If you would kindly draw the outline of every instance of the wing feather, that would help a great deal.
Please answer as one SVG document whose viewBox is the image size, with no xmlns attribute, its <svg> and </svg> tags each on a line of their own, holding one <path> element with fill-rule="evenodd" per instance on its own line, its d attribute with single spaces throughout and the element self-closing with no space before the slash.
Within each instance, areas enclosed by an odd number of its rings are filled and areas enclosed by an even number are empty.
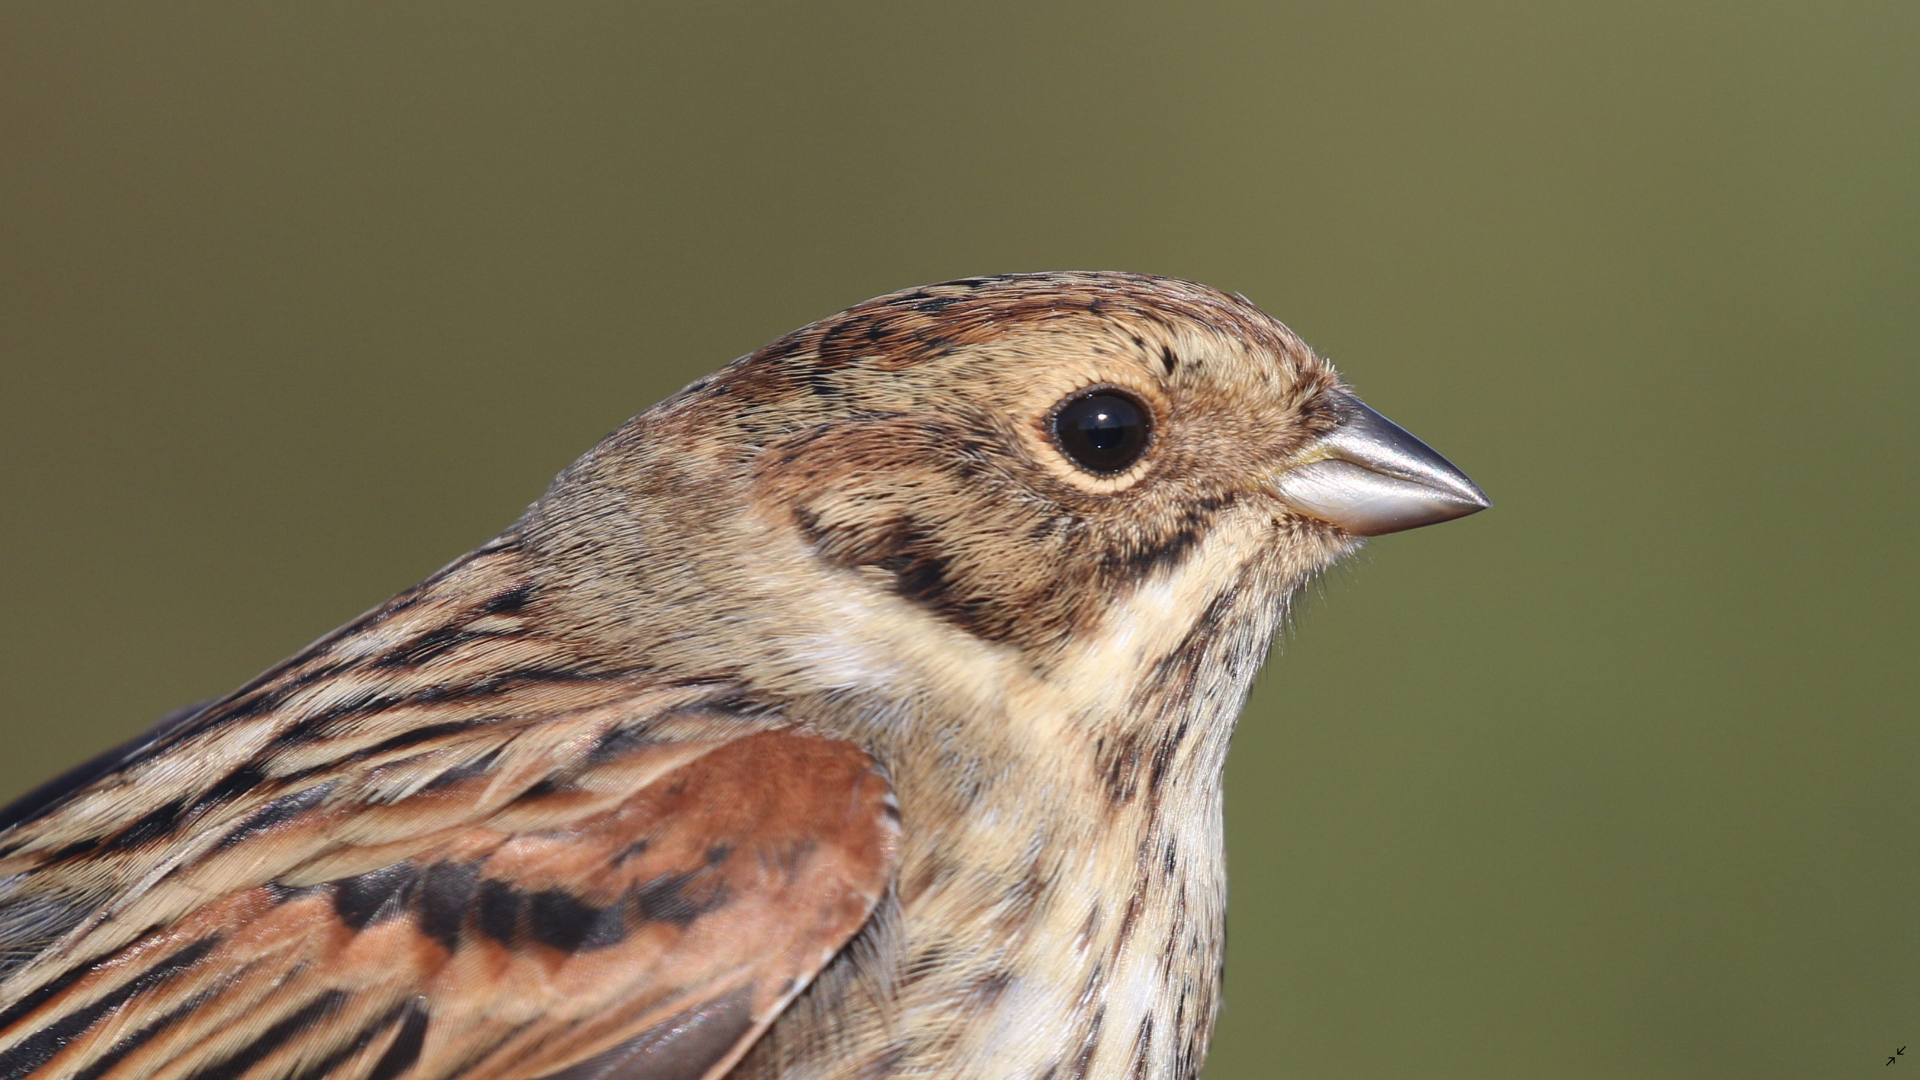
<svg viewBox="0 0 1920 1080">
<path fill-rule="evenodd" d="M 693 1080 L 722 1073 L 869 916 L 890 875 L 897 830 L 886 776 L 859 748 L 787 724 L 684 710 L 629 724 L 632 708 L 604 707 L 367 756 L 355 771 L 268 783 L 247 805 L 204 814 L 205 826 L 9 981 L 0 1019 L 0 1079 L 151 1080 L 539 1080 Z"/>
</svg>

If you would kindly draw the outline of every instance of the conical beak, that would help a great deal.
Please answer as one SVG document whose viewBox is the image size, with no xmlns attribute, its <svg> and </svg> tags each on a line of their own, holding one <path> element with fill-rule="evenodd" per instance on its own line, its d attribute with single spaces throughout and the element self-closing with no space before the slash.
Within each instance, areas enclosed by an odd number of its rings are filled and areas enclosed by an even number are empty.
<svg viewBox="0 0 1920 1080">
<path fill-rule="evenodd" d="M 1419 527 L 1473 514 L 1492 505 L 1485 495 L 1465 474 L 1416 437 L 1350 395 L 1337 391 L 1327 392 L 1343 421 L 1337 429 L 1308 448 L 1296 463 L 1276 477 L 1275 486 L 1282 499 L 1303 514 L 1323 520 L 1357 536 L 1373 536 Z"/>
</svg>

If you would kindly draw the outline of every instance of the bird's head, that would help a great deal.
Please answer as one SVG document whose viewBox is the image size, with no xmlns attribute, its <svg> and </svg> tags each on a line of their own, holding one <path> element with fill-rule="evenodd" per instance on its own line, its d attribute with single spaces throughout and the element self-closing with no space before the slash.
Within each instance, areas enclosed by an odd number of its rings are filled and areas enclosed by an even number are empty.
<svg viewBox="0 0 1920 1080">
<path fill-rule="evenodd" d="M 1036 671 L 1118 683 L 1192 645 L 1211 625 L 1251 619 L 1269 631 L 1285 597 L 1369 536 L 1449 519 L 1488 505 L 1474 484 L 1435 453 L 1360 403 L 1300 338 L 1246 300 L 1187 282 L 1128 274 L 1068 273 L 967 279 L 879 297 L 790 334 L 696 384 L 620 431 L 561 479 L 542 518 L 577 532 L 587 522 L 595 547 L 616 536 L 637 573 L 620 575 L 681 605 L 708 606 L 723 624 L 801 642 L 795 667 L 815 675 L 888 669 L 909 653 L 931 663 L 984 651 Z"/>
</svg>

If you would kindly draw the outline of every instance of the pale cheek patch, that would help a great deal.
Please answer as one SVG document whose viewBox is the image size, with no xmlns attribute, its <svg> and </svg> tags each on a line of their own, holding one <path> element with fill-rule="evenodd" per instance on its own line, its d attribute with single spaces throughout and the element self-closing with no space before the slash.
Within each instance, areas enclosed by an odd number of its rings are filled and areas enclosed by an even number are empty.
<svg viewBox="0 0 1920 1080">
<path fill-rule="evenodd" d="M 941 699 L 967 703 L 980 716 L 1004 709 L 1006 689 L 1030 677 L 1011 648 L 982 641 L 931 615 L 925 608 L 897 596 L 873 575 L 829 567 L 805 557 L 784 561 L 789 572 L 775 586 L 782 602 L 767 607 L 779 611 L 777 627 L 771 628 L 766 639 L 786 641 L 781 675 L 791 689 L 810 692 L 851 693 L 888 699 L 904 704 L 917 691 L 934 691 Z"/>
<path fill-rule="evenodd" d="M 1239 580 L 1243 568 L 1271 545 L 1268 519 L 1250 512 L 1222 518 L 1186 558 L 1146 579 L 1117 601 L 1098 625 L 1079 633 L 1055 661 L 1037 669 L 1011 648 L 984 642 L 956 629 L 860 575 L 824 567 L 804 558 L 784 561 L 797 579 L 781 586 L 782 595 L 805 600 L 785 603 L 780 636 L 788 640 L 788 670 L 815 691 L 846 692 L 898 699 L 911 688 L 933 688 L 961 713 L 979 716 L 1016 715 L 1022 755 L 1075 759 L 1085 722 L 1114 719 L 1138 697 L 1140 680 L 1151 677 L 1159 661 L 1181 647 L 1218 596 L 1222 583 Z M 984 739 L 1012 735 L 1002 730 L 978 732 Z"/>
<path fill-rule="evenodd" d="M 760 514 L 755 542 L 762 562 L 753 580 L 760 599 L 740 610 L 753 621 L 742 632 L 769 645 L 769 665 L 753 672 L 766 686 L 793 694 L 847 694 L 886 699 L 905 706 L 915 694 L 930 692 L 944 700 L 955 700 L 982 714 L 1004 707 L 1003 688 L 1022 677 L 1024 668 L 1011 648 L 977 639 L 893 592 L 893 576 L 868 569 L 833 566 L 817 557 L 810 543 L 783 519 Z"/>
<path fill-rule="evenodd" d="M 1081 703 L 1099 713 L 1118 708 L 1134 697 L 1137 679 L 1151 675 L 1157 662 L 1180 646 L 1217 598 L 1222 584 L 1237 581 L 1242 568 L 1271 544 L 1264 519 L 1248 512 L 1220 520 L 1188 557 L 1148 578 L 1109 610 L 1099 626 L 1082 635 L 1056 667 L 1053 682 L 1065 700 Z"/>
<path fill-rule="evenodd" d="M 794 644 L 794 662 L 827 689 L 873 693 L 899 685 L 904 676 L 902 659 L 868 636 L 825 630 L 799 635 Z M 819 618 L 809 621 L 820 627 L 862 627 L 885 621 L 884 598 L 861 595 L 865 590 L 846 590 L 819 596 Z"/>
</svg>

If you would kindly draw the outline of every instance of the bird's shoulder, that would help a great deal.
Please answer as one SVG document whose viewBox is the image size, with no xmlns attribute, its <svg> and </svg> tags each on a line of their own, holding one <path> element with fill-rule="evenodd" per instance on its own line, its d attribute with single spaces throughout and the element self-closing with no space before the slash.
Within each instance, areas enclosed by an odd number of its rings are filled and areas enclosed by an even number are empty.
<svg viewBox="0 0 1920 1080">
<path fill-rule="evenodd" d="M 415 1076 L 698 1076 L 734 1058 L 866 920 L 891 875 L 899 817 L 885 773 L 862 748 L 717 687 L 609 664 L 542 629 L 537 584 L 507 544 L 471 555 L 223 700 L 141 742 L 100 775 L 40 798 L 0 839 L 0 1075 L 223 1075 L 380 1076 L 405 1063 Z"/>
</svg>

